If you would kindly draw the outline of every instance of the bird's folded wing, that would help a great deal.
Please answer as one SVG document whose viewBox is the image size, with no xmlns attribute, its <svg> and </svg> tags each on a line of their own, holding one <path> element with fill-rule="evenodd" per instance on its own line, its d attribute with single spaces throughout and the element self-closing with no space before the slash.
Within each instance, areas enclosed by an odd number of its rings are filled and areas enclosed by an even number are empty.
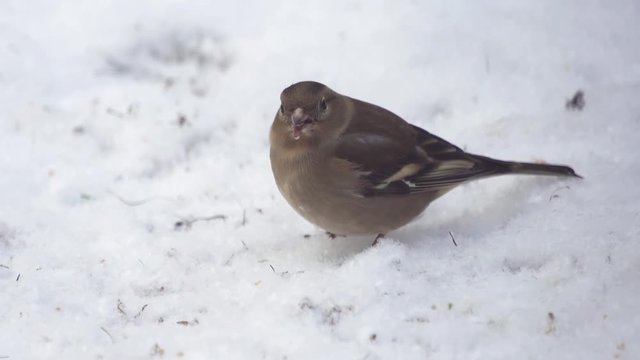
<svg viewBox="0 0 640 360">
<path fill-rule="evenodd" d="M 374 107 L 373 109 L 365 107 L 358 119 L 366 119 L 347 129 L 340 139 L 335 153 L 336 157 L 349 161 L 362 179 L 362 196 L 389 196 L 423 192 L 437 192 L 448 190 L 461 183 L 471 179 L 488 175 L 491 169 L 485 167 L 483 162 L 444 140 L 406 122 L 389 111 L 362 102 L 357 108 L 362 112 L 363 104 Z"/>
</svg>

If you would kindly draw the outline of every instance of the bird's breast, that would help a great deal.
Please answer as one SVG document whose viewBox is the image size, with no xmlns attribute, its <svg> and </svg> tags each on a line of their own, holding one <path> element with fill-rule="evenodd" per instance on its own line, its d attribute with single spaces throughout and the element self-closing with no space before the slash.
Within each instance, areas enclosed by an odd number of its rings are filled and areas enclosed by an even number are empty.
<svg viewBox="0 0 640 360">
<path fill-rule="evenodd" d="M 272 166 L 277 185 L 281 193 L 294 210 L 307 220 L 325 230 L 336 234 L 353 235 L 363 235 L 385 233 L 405 224 L 421 213 L 429 202 L 424 199 L 411 199 L 412 196 L 380 197 L 366 197 L 362 195 L 362 184 L 357 172 L 349 162 L 331 157 L 298 159 L 294 161 L 272 154 Z"/>
</svg>

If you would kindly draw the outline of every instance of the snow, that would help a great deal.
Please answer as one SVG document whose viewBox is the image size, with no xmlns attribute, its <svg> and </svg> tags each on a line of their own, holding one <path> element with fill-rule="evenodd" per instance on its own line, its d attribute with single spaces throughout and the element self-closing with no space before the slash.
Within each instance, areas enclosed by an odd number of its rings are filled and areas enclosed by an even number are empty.
<svg viewBox="0 0 640 360">
<path fill-rule="evenodd" d="M 640 359 L 640 157 L 637 137 L 640 130 L 640 3 L 634 0 L 500 1 L 260 1 L 226 2 L 204 1 L 4 0 L 0 22 L 0 358 L 17 359 L 426 359 Z M 268 160 L 268 131 L 282 88 L 301 80 L 319 80 L 339 92 L 380 105 L 472 152 L 504 159 L 545 161 L 573 165 L 584 181 L 528 177 L 502 177 L 466 184 L 434 203 L 419 220 L 395 232 L 373 248 L 369 238 L 329 238 L 292 211 L 275 188 Z M 564 103 L 578 90 L 584 90 L 586 105 L 582 111 L 568 111 Z"/>
</svg>

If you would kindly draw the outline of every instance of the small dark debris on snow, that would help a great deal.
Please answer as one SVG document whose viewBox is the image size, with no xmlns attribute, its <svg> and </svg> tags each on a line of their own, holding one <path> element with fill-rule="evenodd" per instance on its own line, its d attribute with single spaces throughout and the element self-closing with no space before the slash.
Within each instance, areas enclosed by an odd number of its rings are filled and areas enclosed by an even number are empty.
<svg viewBox="0 0 640 360">
<path fill-rule="evenodd" d="M 578 90 L 573 96 L 572 98 L 566 101 L 565 108 L 570 111 L 582 111 L 586 103 L 585 102 L 584 92 L 582 90 Z"/>
<path fill-rule="evenodd" d="M 240 254 L 249 250 L 248 246 L 246 244 L 243 240 L 240 240 L 241 243 L 243 247 L 243 249 L 233 252 L 227 259 L 223 264 L 225 266 L 229 266 L 236 256 Z"/>
<path fill-rule="evenodd" d="M 112 342 L 113 343 L 115 343 L 115 341 L 113 337 L 105 328 L 101 326 L 100 328 L 104 333 L 108 335 Z"/>
<path fill-rule="evenodd" d="M 350 306 L 343 307 L 336 305 L 327 310 L 325 310 L 323 314 L 323 323 L 333 326 L 337 324 L 340 320 L 343 312 L 350 312 L 354 309 Z"/>
<path fill-rule="evenodd" d="M 315 305 L 312 303 L 310 299 L 306 298 L 305 298 L 300 302 L 299 306 L 301 310 L 305 310 L 308 309 L 312 310 L 315 309 Z"/>
<path fill-rule="evenodd" d="M 165 353 L 165 350 L 159 346 L 159 344 L 155 343 L 151 350 L 151 356 L 156 356 L 163 357 Z"/>
<path fill-rule="evenodd" d="M 454 237 L 450 231 L 448 232 L 455 247 L 457 247 L 458 246 L 456 242 Z"/>
<path fill-rule="evenodd" d="M 346 235 L 335 234 L 330 232 L 326 231 L 326 235 L 332 240 L 337 238 L 338 237 L 342 238 L 346 238 Z"/>
<path fill-rule="evenodd" d="M 377 335 L 376 333 L 372 333 L 369 337 L 370 341 L 375 341 L 377 339 Z"/>
<path fill-rule="evenodd" d="M 280 272 L 276 271 L 274 266 L 270 264 L 269 263 L 270 269 L 271 267 L 272 272 L 282 277 L 289 276 L 293 274 L 300 274 L 304 273 L 304 270 L 300 270 L 293 273 L 289 273 L 291 272 L 285 270 L 285 271 Z"/>
<path fill-rule="evenodd" d="M 79 125 L 72 128 L 72 130 L 73 134 L 77 135 L 81 135 L 85 134 L 86 130 L 84 126 Z"/>
<path fill-rule="evenodd" d="M 127 312 L 126 314 L 124 303 L 119 299 L 118 298 L 116 307 L 119 313 L 120 312 L 125 318 L 128 317 Z"/>
<path fill-rule="evenodd" d="M 303 311 L 309 311 L 313 313 L 320 318 L 321 322 L 326 325 L 333 326 L 337 324 L 341 319 L 343 315 L 348 313 L 352 313 L 354 309 L 352 305 L 341 306 L 339 305 L 334 305 L 330 307 L 324 308 L 318 304 L 314 304 L 309 298 L 303 298 L 299 304 L 299 308 Z"/>
<path fill-rule="evenodd" d="M 189 122 L 184 114 L 179 114 L 178 117 L 177 121 L 177 125 L 180 127 L 183 127 L 189 124 Z"/>
<path fill-rule="evenodd" d="M 429 319 L 423 316 L 414 316 L 409 318 L 408 317 L 405 321 L 407 322 L 414 323 L 425 323 L 429 322 Z"/>
<path fill-rule="evenodd" d="M 548 312 L 547 317 L 547 327 L 545 331 L 545 334 L 550 334 L 554 332 L 555 332 L 556 328 L 555 324 L 556 320 L 556 318 L 553 312 Z"/>
<path fill-rule="evenodd" d="M 235 252 L 231 254 L 223 264 L 224 266 L 228 266 L 232 264 L 231 263 L 235 257 L 237 253 L 236 254 Z"/>
<path fill-rule="evenodd" d="M 175 222 L 174 225 L 174 231 L 187 231 L 191 229 L 194 223 L 202 221 L 208 222 L 214 220 L 226 220 L 228 216 L 220 214 L 206 217 L 199 217 L 183 219 Z"/>
<path fill-rule="evenodd" d="M 140 317 L 145 309 L 148 307 L 148 304 L 144 304 L 141 308 L 135 316 L 134 314 L 134 318 L 136 318 L 136 319 Z"/>
<path fill-rule="evenodd" d="M 448 303 L 447 307 L 448 305 L 448 310 L 452 310 L 453 306 L 453 303 Z"/>
<path fill-rule="evenodd" d="M 308 239 L 312 236 L 309 234 L 305 234 L 304 233 L 303 238 Z"/>
<path fill-rule="evenodd" d="M 199 320 L 194 318 L 192 321 L 183 320 L 175 322 L 177 323 L 175 324 L 186 326 L 194 326 L 199 324 Z"/>
<path fill-rule="evenodd" d="M 17 276 L 15 281 L 17 282 L 17 280 L 18 282 L 21 276 L 20 272 Z"/>
</svg>

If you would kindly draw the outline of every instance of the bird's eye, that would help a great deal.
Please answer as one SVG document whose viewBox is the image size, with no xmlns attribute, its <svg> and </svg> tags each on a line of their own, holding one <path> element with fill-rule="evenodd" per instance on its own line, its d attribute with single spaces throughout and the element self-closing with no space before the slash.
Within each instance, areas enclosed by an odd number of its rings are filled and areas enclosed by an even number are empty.
<svg viewBox="0 0 640 360">
<path fill-rule="evenodd" d="M 284 108 L 282 104 L 281 105 L 279 109 L 280 113 L 283 114 L 284 112 Z"/>
<path fill-rule="evenodd" d="M 325 99 L 323 98 L 322 98 L 320 103 L 319 104 L 319 109 L 324 112 L 327 108 L 327 104 Z"/>
</svg>

